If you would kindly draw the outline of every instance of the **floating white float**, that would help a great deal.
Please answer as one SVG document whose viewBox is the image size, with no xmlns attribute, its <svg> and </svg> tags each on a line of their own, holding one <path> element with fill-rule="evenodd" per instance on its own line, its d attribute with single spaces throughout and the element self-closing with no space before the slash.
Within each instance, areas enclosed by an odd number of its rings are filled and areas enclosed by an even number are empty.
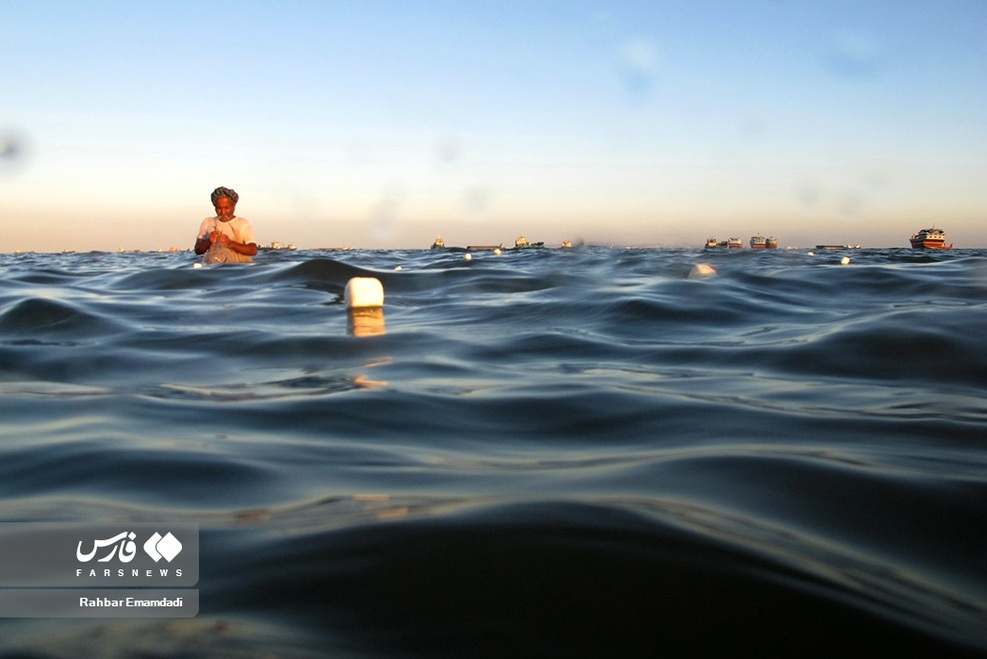
<svg viewBox="0 0 987 659">
<path fill-rule="evenodd" d="M 716 272 L 714 268 L 707 264 L 702 263 L 694 265 L 688 276 L 689 279 L 702 279 L 712 277 L 716 275 Z"/>
<path fill-rule="evenodd" d="M 467 261 L 471 261 L 473 257 L 472 258 L 472 254 L 468 253 L 467 252 L 464 256 L 464 259 Z"/>
<path fill-rule="evenodd" d="M 377 278 L 369 277 L 354 277 L 349 280 L 346 286 L 344 294 L 344 301 L 348 309 L 382 307 L 384 302 L 384 292 L 382 284 Z"/>
<path fill-rule="evenodd" d="M 850 264 L 851 260 L 849 257 L 844 256 L 841 260 L 841 265 L 846 265 Z"/>
</svg>

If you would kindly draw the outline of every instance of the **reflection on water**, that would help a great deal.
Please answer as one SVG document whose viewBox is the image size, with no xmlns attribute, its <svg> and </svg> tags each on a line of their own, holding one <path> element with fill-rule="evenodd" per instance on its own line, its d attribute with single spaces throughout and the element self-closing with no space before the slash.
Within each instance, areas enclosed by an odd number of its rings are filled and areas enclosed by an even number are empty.
<svg viewBox="0 0 987 659">
<path fill-rule="evenodd" d="M 384 335 L 386 333 L 383 308 L 357 308 L 348 310 L 348 331 L 352 336 L 361 337 L 367 337 Z"/>
</svg>

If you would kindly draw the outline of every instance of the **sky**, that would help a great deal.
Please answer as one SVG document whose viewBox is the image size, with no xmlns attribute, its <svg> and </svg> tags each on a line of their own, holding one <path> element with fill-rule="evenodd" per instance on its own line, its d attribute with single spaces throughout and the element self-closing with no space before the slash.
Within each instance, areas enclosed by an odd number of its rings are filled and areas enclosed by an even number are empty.
<svg viewBox="0 0 987 659">
<path fill-rule="evenodd" d="M 987 0 L 479 1 L 78 2 L 0 1 L 0 252 L 191 248 L 201 219 L 213 215 L 209 194 L 218 185 L 238 190 L 237 214 L 250 219 L 259 243 L 286 242 L 300 247 L 425 248 L 440 234 L 448 245 L 511 244 L 519 234 L 533 241 L 698 248 L 709 237 L 775 235 L 781 245 L 849 244 L 908 247 L 907 237 L 925 226 L 943 227 L 957 248 L 987 246 Z"/>
</svg>

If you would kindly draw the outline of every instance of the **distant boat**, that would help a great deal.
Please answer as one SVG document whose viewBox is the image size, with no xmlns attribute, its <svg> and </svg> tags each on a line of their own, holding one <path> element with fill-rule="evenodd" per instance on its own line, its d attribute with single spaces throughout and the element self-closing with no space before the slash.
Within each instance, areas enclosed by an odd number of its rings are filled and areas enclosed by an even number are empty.
<svg viewBox="0 0 987 659">
<path fill-rule="evenodd" d="M 766 239 L 766 243 L 765 247 L 769 249 L 777 249 L 778 245 L 778 240 L 774 236 L 770 236 Z"/>
<path fill-rule="evenodd" d="M 860 249 L 860 244 L 853 245 L 849 244 L 845 245 L 839 244 L 818 244 L 814 247 L 817 249 L 838 250 L 841 249 Z"/>
<path fill-rule="evenodd" d="M 515 249 L 539 248 L 544 246 L 544 242 L 538 242 L 530 243 L 523 235 L 518 237 L 515 241 Z"/>
<path fill-rule="evenodd" d="M 572 243 L 568 240 L 564 240 L 561 245 L 562 248 L 570 248 L 572 247 Z"/>
<path fill-rule="evenodd" d="M 743 248 L 743 242 L 741 238 L 736 237 L 732 237 L 727 240 L 727 247 L 733 249 L 738 249 Z"/>
<path fill-rule="evenodd" d="M 751 248 L 758 249 L 764 249 L 767 243 L 767 239 L 763 236 L 758 235 L 756 236 L 752 236 L 750 240 L 750 244 Z"/>
<path fill-rule="evenodd" d="M 711 237 L 706 240 L 705 248 L 716 248 L 720 246 L 715 237 Z"/>
<path fill-rule="evenodd" d="M 278 241 L 274 241 L 268 245 L 263 245 L 259 246 L 259 250 L 266 250 L 279 251 L 277 250 L 293 251 L 298 248 L 293 244 L 284 245 Z"/>
<path fill-rule="evenodd" d="M 433 249 L 440 249 L 445 247 L 444 241 L 441 236 L 437 236 L 430 248 Z"/>
<path fill-rule="evenodd" d="M 910 237 L 911 247 L 915 249 L 951 249 L 953 245 L 945 245 L 946 235 L 943 229 L 933 228 L 922 229 Z"/>
</svg>

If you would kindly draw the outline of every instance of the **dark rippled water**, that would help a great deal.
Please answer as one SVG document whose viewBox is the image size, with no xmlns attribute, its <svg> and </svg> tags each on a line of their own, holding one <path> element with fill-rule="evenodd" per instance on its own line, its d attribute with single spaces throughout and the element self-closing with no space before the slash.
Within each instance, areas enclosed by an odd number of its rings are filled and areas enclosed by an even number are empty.
<svg viewBox="0 0 987 659">
<path fill-rule="evenodd" d="M 201 526 L 200 616 L 180 621 L 0 620 L 0 657 L 598 656 L 719 654 L 970 655 L 987 653 L 987 252 L 890 250 L 717 252 L 586 248 L 464 255 L 434 251 L 268 252 L 253 265 L 194 269 L 191 254 L 0 255 L 0 516 L 3 520 L 194 521 Z M 339 299 L 350 276 L 379 276 L 387 292 L 383 316 L 351 317 Z M 688 279 L 700 261 L 716 268 L 712 279 Z"/>
</svg>

